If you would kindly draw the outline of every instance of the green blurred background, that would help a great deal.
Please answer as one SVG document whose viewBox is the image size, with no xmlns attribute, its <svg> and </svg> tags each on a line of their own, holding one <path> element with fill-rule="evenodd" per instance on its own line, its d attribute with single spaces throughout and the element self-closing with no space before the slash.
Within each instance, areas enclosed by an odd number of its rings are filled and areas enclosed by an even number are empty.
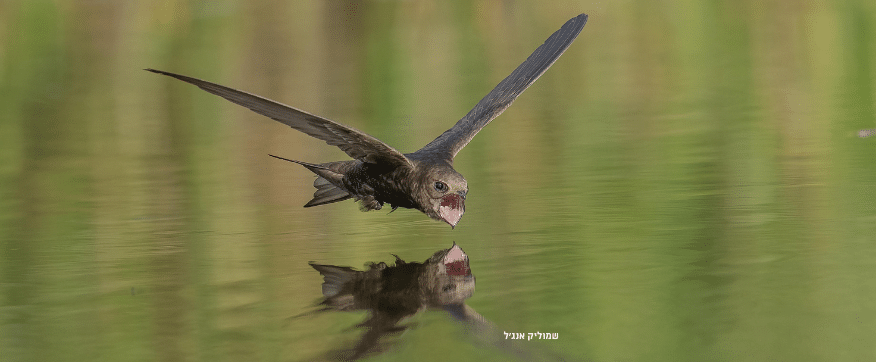
<svg viewBox="0 0 876 362">
<path fill-rule="evenodd" d="M 320 296 L 320 278 L 307 261 L 360 267 L 367 261 L 422 260 L 455 241 L 469 254 L 478 289 L 468 303 L 506 332 L 558 332 L 559 340 L 519 342 L 577 359 L 604 361 L 876 361 L 876 140 L 855 138 L 855 131 L 876 126 L 876 4 L 872 1 L 480 1 L 476 2 L 244 1 L 2 1 L 0 5 L 0 358 L 4 361 L 280 361 L 312 359 L 355 341 L 362 312 L 289 318 L 312 309 Z M 562 58 L 460 154 L 454 166 L 469 180 L 468 211 L 455 231 L 412 210 L 361 213 L 351 201 L 303 210 L 313 192 L 311 172 L 266 156 L 270 153 L 314 163 L 346 159 L 342 151 L 181 82 L 141 70 L 155 68 L 198 77 L 268 97 L 366 131 L 404 152 L 414 151 L 451 125 L 567 20 L 584 11 L 590 22 Z M 505 360 L 513 355 L 479 344 L 443 313 L 429 312 L 380 360 Z"/>
</svg>

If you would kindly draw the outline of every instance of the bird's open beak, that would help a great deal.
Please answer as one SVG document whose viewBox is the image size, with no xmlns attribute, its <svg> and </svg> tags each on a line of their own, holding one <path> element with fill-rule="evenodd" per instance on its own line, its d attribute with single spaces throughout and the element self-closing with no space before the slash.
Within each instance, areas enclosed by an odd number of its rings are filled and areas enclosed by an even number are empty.
<svg viewBox="0 0 876 362">
<path fill-rule="evenodd" d="M 453 228 L 454 228 L 461 218 L 465 211 L 464 198 L 465 200 L 465 194 L 450 194 L 442 197 L 439 207 L 439 214 L 441 218 Z"/>
<path fill-rule="evenodd" d="M 471 275 L 468 256 L 464 252 L 458 245 L 454 244 L 453 246 L 444 257 L 442 261 L 444 267 L 443 271 L 448 275 L 455 276 L 464 276 Z"/>
</svg>

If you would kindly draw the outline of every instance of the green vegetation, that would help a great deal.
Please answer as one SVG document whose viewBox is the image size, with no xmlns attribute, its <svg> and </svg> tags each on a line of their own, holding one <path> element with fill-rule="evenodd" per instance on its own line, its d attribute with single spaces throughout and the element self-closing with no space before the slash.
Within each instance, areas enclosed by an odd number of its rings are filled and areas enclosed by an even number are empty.
<svg viewBox="0 0 876 362">
<path fill-rule="evenodd" d="M 421 260 L 456 241 L 468 254 L 479 286 L 469 304 L 507 332 L 558 332 L 559 340 L 527 342 L 564 355 L 603 361 L 876 361 L 876 138 L 855 138 L 857 130 L 876 126 L 876 6 L 872 1 L 731 2 L 649 1 L 539 4 L 535 2 L 241 2 L 15 1 L 0 2 L 0 359 L 6 361 L 278 361 L 311 359 L 356 338 L 347 328 L 361 320 L 361 315 L 330 314 L 293 318 L 319 301 L 321 279 L 307 261 L 360 267 L 366 261 Z M 407 152 L 425 144 L 453 124 L 563 22 L 582 11 L 591 15 L 588 25 L 566 54 L 502 116 L 489 126 L 459 155 L 455 167 L 469 178 L 468 212 L 455 230 L 411 210 L 361 213 L 351 201 L 303 210 L 313 191 L 308 170 L 269 158 L 268 153 L 317 163 L 347 158 L 339 150 L 185 84 L 140 70 L 149 67 L 194 76 L 264 96 L 359 128 Z M 408 360 L 452 349 L 449 357 L 505 360 L 508 356 L 471 344 L 450 319 L 431 315 L 403 337 L 399 350 L 379 358 Z"/>
</svg>

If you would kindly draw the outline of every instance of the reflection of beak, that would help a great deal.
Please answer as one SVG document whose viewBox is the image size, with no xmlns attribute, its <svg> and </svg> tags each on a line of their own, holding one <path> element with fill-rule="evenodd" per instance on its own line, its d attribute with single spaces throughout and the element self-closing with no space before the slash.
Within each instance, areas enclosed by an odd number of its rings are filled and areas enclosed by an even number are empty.
<svg viewBox="0 0 876 362">
<path fill-rule="evenodd" d="M 465 196 L 465 192 L 458 192 L 460 193 L 446 195 L 441 198 L 441 202 L 439 206 L 439 214 L 441 218 L 453 228 L 454 228 L 461 218 L 465 210 L 464 202 Z"/>
</svg>

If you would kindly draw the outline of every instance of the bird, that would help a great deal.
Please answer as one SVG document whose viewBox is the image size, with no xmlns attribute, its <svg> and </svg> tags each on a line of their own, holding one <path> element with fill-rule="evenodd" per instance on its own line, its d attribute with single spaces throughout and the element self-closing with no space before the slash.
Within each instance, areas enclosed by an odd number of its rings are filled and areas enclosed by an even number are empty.
<svg viewBox="0 0 876 362">
<path fill-rule="evenodd" d="M 376 138 L 353 128 L 260 96 L 188 76 L 149 68 L 145 70 L 175 78 L 194 85 L 208 92 L 275 120 L 344 151 L 352 160 L 321 163 L 311 163 L 270 155 L 279 159 L 299 164 L 317 175 L 313 185 L 316 189 L 312 199 L 303 207 L 311 207 L 352 199 L 359 202 L 362 211 L 379 210 L 386 204 L 391 205 L 393 211 L 400 207 L 419 210 L 432 219 L 444 222 L 455 228 L 465 211 L 465 201 L 469 190 L 466 179 L 453 168 L 453 161 L 458 152 L 468 144 L 476 134 L 495 118 L 505 111 L 519 95 L 539 78 L 567 49 L 582 30 L 588 19 L 587 14 L 581 14 L 569 20 L 555 32 L 452 127 L 417 151 L 404 154 Z"/>
</svg>

